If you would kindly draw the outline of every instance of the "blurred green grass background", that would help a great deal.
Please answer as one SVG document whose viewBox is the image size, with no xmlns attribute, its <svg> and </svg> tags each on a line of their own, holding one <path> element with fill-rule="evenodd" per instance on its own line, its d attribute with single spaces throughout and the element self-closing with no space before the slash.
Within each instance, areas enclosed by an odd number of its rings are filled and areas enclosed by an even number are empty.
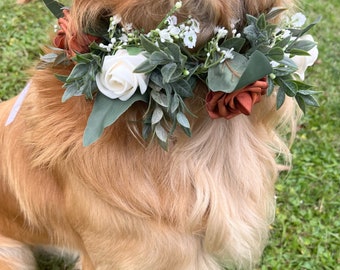
<svg viewBox="0 0 340 270">
<path fill-rule="evenodd" d="M 303 0 L 298 8 L 309 18 L 310 22 L 322 14 L 323 19 L 312 31 L 313 36 L 319 43 L 319 60 L 313 67 L 308 69 L 306 81 L 322 91 L 318 98 L 321 108 L 308 108 L 306 114 L 301 122 L 295 143 L 292 147 L 293 159 L 293 169 L 290 173 L 282 175 L 276 186 L 277 190 L 277 215 L 271 231 L 272 235 L 270 242 L 265 251 L 261 264 L 258 269 L 330 269 L 340 270 L 340 220 L 339 216 L 340 202 L 340 94 L 338 88 L 340 77 L 340 34 L 339 30 L 340 20 L 340 0 L 321 1 L 315 0 Z M 21 91 L 28 78 L 27 71 L 39 57 L 41 44 L 48 44 L 49 36 L 56 21 L 43 5 L 42 1 L 35 1 L 24 6 L 17 5 L 14 0 L 1 0 L 0 5 L 0 102 L 9 98 Z M 49 268 L 45 264 L 43 269 L 67 269 L 67 262 L 53 266 L 53 258 Z"/>
</svg>

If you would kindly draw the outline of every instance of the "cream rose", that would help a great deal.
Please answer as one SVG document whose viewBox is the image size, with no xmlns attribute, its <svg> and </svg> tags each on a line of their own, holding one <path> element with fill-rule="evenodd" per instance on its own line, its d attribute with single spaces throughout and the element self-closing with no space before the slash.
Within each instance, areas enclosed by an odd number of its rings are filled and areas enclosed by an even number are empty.
<svg viewBox="0 0 340 270">
<path fill-rule="evenodd" d="M 103 62 L 102 71 L 96 75 L 96 81 L 99 91 L 108 97 L 112 99 L 119 99 L 123 101 L 127 100 L 134 94 L 138 87 L 139 87 L 141 94 L 145 93 L 148 83 L 148 78 L 145 74 L 135 73 L 133 72 L 136 67 L 147 59 L 141 54 L 135 55 L 129 55 L 126 50 L 118 50 L 115 55 L 105 57 Z"/>
<path fill-rule="evenodd" d="M 309 51 L 307 52 L 311 55 L 307 56 L 294 56 L 292 59 L 296 64 L 298 66 L 298 70 L 295 73 L 299 76 L 301 80 L 304 80 L 305 76 L 305 72 L 308 67 L 313 65 L 317 59 L 318 57 L 318 51 L 317 46 L 315 46 Z M 301 37 L 300 40 L 305 40 L 314 41 L 313 37 L 310 35 L 305 35 Z"/>
</svg>

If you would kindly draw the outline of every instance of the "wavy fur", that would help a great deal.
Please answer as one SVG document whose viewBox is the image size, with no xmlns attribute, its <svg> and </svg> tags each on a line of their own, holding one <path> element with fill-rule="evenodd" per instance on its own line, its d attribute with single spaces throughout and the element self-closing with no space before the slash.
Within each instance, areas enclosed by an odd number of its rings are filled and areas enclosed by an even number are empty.
<svg viewBox="0 0 340 270">
<path fill-rule="evenodd" d="M 15 121 L 5 128 L 5 122 L 16 98 L 0 104 L 0 260 L 11 252 L 4 243 L 8 238 L 32 245 L 36 244 L 53 245 L 79 251 L 82 255 L 83 270 L 101 269 L 221 269 L 225 266 L 241 269 L 250 269 L 258 262 L 267 241 L 270 224 L 273 220 L 275 207 L 274 186 L 279 168 L 275 158 L 280 154 L 289 159 L 289 151 L 285 141 L 280 137 L 281 131 L 295 125 L 296 113 L 294 104 L 289 98 L 278 112 L 275 108 L 275 96 L 267 97 L 255 107 L 251 116 L 239 116 L 229 120 L 210 120 L 204 109 L 205 86 L 198 86 L 195 99 L 188 101 L 188 105 L 199 117 L 193 119 L 193 137 L 188 139 L 180 130 L 175 135 L 169 152 L 165 152 L 156 144 L 144 145 L 137 139 L 134 131 L 139 129 L 138 125 L 130 124 L 129 120 L 139 118 L 145 105 L 136 104 L 113 125 L 106 129 L 101 139 L 89 147 L 82 147 L 82 135 L 93 103 L 81 97 L 75 97 L 61 104 L 62 84 L 54 77 L 54 73 L 67 73 L 71 70 L 47 69 L 35 71 L 29 93 Z M 72 9 L 76 29 L 80 31 L 90 24 L 95 27 L 97 22 L 115 13 L 122 14 L 123 19 L 145 29 L 153 28 L 175 1 L 129 0 L 75 0 Z M 200 42 L 205 42 L 217 24 L 229 27 L 230 18 L 244 18 L 244 13 L 259 14 L 274 6 L 291 5 L 291 1 L 267 0 L 188 0 L 184 1 L 183 16 L 190 14 L 199 19 L 203 27 Z M 24 257 L 21 263 L 27 263 Z"/>
</svg>

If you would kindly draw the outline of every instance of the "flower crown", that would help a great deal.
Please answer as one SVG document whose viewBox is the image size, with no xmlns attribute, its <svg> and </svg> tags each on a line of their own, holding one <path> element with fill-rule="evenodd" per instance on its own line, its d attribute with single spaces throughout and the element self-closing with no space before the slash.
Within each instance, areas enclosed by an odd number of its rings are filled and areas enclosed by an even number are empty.
<svg viewBox="0 0 340 270">
<path fill-rule="evenodd" d="M 194 95 L 194 89 L 198 81 L 204 82 L 209 90 L 206 97 L 206 109 L 212 119 L 222 117 L 229 119 L 239 114 L 249 115 L 254 104 L 260 101 L 262 95 L 271 95 L 275 86 L 278 86 L 276 101 L 278 110 L 282 105 L 286 96 L 293 97 L 304 112 L 306 105 L 319 106 L 312 95 L 316 93 L 311 86 L 303 83 L 305 69 L 315 61 L 317 56 L 316 42 L 306 32 L 317 23 L 319 19 L 304 28 L 306 17 L 299 13 L 283 20 L 282 27 L 267 22 L 283 12 L 284 8 L 274 8 L 268 13 L 255 17 L 247 14 L 247 24 L 239 34 L 235 28 L 237 21 L 231 24 L 232 30 L 230 34 L 224 27 L 216 27 L 212 38 L 196 51 L 189 50 L 195 48 L 200 26 L 199 21 L 191 17 L 179 23 L 174 13 L 182 7 L 182 1 L 177 2 L 156 28 L 147 33 L 133 28 L 132 24 L 123 24 L 119 15 L 111 17 L 107 32 L 101 35 L 91 33 L 77 34 L 72 30 L 69 21 L 69 9 L 58 2 L 43 0 L 47 6 L 58 19 L 59 27 L 54 42 L 56 47 L 53 53 L 42 56 L 42 62 L 57 64 L 75 62 L 75 66 L 68 76 L 56 75 L 64 84 L 65 91 L 62 100 L 64 102 L 73 96 L 85 95 L 86 99 L 94 99 L 94 105 L 85 130 L 83 141 L 85 146 L 95 142 L 102 134 L 104 129 L 112 124 L 133 104 L 138 101 L 145 102 L 148 106 L 143 118 L 142 138 L 149 140 L 156 137 L 163 148 L 167 149 L 169 139 L 178 125 L 191 137 L 190 123 L 186 115 L 191 114 L 184 101 Z"/>
</svg>

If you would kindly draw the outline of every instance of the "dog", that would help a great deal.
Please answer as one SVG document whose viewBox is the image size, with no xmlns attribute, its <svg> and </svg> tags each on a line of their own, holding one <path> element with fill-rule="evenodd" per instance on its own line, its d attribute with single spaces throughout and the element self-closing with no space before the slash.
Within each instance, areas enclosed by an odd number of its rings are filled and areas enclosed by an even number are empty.
<svg viewBox="0 0 340 270">
<path fill-rule="evenodd" d="M 196 116 L 191 118 L 192 138 L 187 137 L 180 129 L 175 131 L 168 151 L 164 151 L 155 141 L 147 145 L 141 142 L 134 131 L 140 127 L 128 124 L 146 110 L 144 104 L 136 103 L 130 108 L 112 125 L 106 128 L 100 139 L 87 147 L 83 146 L 82 137 L 94 103 L 80 96 L 61 102 L 64 91 L 62 82 L 56 78 L 54 74 L 69 74 L 73 66 L 59 66 L 34 71 L 26 96 L 15 119 L 9 126 L 5 122 L 18 97 L 0 103 L 0 269 L 36 269 L 30 246 L 53 246 L 81 254 L 79 267 L 85 270 L 102 269 L 221 269 L 228 267 L 239 269 L 251 269 L 258 263 L 268 240 L 269 233 L 275 210 L 275 182 L 282 167 L 277 162 L 278 154 L 290 161 L 289 145 L 284 136 L 284 132 L 293 132 L 298 115 L 295 103 L 288 97 L 278 111 L 275 107 L 275 95 L 263 96 L 261 101 L 254 106 L 251 115 L 240 115 L 229 120 L 222 118 L 212 120 L 206 112 L 203 101 L 207 92 L 207 85 L 197 84 L 194 97 L 189 99 L 187 105 Z M 95 27 L 101 16 L 121 15 L 123 21 L 130 22 L 138 29 L 150 30 L 155 28 L 176 2 L 172 0 L 153 1 L 119 0 L 73 0 L 70 11 L 70 19 L 76 32 L 81 33 L 85 27 Z M 292 8 L 294 0 L 183 0 L 182 17 L 192 16 L 199 21 L 202 29 L 198 36 L 198 45 L 204 44 L 211 36 L 217 25 L 230 29 L 230 19 L 240 18 L 240 25 L 245 24 L 245 14 L 257 16 L 279 6 Z"/>
</svg>

